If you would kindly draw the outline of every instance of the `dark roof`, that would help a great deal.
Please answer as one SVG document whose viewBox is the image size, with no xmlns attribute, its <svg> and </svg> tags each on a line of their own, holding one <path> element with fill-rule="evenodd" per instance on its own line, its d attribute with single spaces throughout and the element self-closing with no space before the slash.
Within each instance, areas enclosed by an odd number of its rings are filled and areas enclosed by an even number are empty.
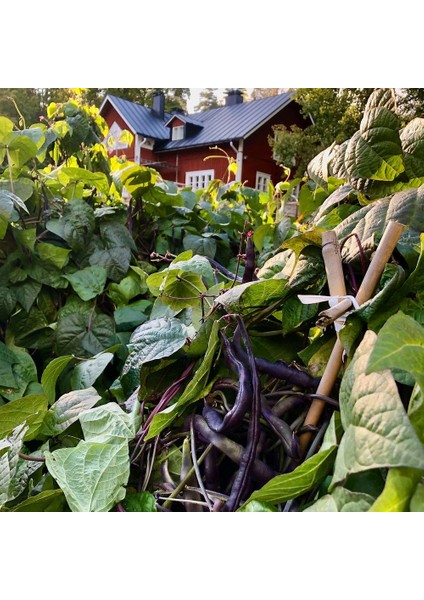
<svg viewBox="0 0 424 600">
<path fill-rule="evenodd" d="M 174 118 L 178 118 L 179 119 L 183 122 L 187 124 L 191 124 L 201 128 L 203 128 L 204 125 L 198 119 L 194 118 L 193 119 L 193 115 L 189 116 L 182 113 L 176 112 L 175 112 L 171 114 L 169 119 L 165 122 L 165 126 L 169 126 L 169 122 L 170 124 Z"/>
<path fill-rule="evenodd" d="M 112 95 L 108 95 L 102 105 L 101 110 L 108 99 L 114 107 L 135 133 L 160 140 L 168 140 L 170 136 L 170 131 L 165 125 L 166 120 L 170 118 L 170 113 L 165 113 L 165 121 L 157 115 L 153 110 L 144 106 Z"/>
<path fill-rule="evenodd" d="M 230 106 L 225 106 L 189 115 L 204 126 L 197 134 L 181 140 L 174 141 L 170 140 L 161 144 L 158 150 L 166 150 L 203 145 L 207 145 L 245 138 L 276 113 L 290 103 L 293 93 L 286 93 L 275 96 Z"/>
<path fill-rule="evenodd" d="M 111 102 L 135 133 L 154 138 L 159 141 L 154 151 L 161 151 L 198 146 L 203 146 L 245 138 L 280 110 L 281 110 L 292 101 L 293 91 L 275 96 L 230 106 L 225 106 L 189 115 L 184 115 L 177 113 L 165 113 L 164 121 L 149 108 L 110 95 L 106 96 Z M 164 125 L 174 116 L 203 128 L 183 140 L 170 140 L 170 129 Z"/>
</svg>

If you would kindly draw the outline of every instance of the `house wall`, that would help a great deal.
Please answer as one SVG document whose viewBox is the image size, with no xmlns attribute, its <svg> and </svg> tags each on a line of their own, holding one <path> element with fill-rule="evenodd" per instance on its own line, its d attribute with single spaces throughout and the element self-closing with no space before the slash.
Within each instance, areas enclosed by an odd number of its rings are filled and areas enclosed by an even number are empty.
<svg viewBox="0 0 424 600">
<path fill-rule="evenodd" d="M 305 129 L 306 122 L 300 113 L 297 105 L 291 103 L 246 139 L 244 143 L 244 157 L 243 164 L 242 181 L 247 183 L 248 187 L 255 187 L 256 181 L 256 172 L 260 171 L 271 175 L 271 179 L 274 185 L 281 181 L 283 173 L 283 169 L 276 164 L 272 157 L 272 149 L 269 144 L 268 137 L 273 135 L 272 126 L 279 124 L 283 124 L 287 126 L 294 124 Z"/>
<path fill-rule="evenodd" d="M 126 130 L 131 131 L 128 125 L 115 109 L 111 105 L 108 101 L 104 107 L 102 111 L 102 116 L 105 120 L 110 128 L 114 121 L 116 122 L 122 130 Z M 125 155 L 129 160 L 134 161 L 135 153 L 135 136 L 133 133 L 133 140 L 131 145 L 129 148 L 121 149 L 115 151 L 111 154 L 120 156 Z"/>
<path fill-rule="evenodd" d="M 219 158 L 203 159 L 209 156 L 222 154 L 218 151 L 212 150 L 208 147 L 202 148 L 182 149 L 177 151 L 167 152 L 162 152 L 156 155 L 158 160 L 175 165 L 178 163 L 177 175 L 175 180 L 176 169 L 160 169 L 162 176 L 166 179 L 171 179 L 180 183 L 185 184 L 185 177 L 187 172 L 194 171 L 201 171 L 214 169 L 215 177 L 227 181 L 227 174 L 226 172 L 228 164 L 224 154 Z M 236 159 L 236 154 L 229 144 L 223 144 L 218 146 L 233 158 Z M 235 177 L 231 175 L 231 181 Z"/>
</svg>

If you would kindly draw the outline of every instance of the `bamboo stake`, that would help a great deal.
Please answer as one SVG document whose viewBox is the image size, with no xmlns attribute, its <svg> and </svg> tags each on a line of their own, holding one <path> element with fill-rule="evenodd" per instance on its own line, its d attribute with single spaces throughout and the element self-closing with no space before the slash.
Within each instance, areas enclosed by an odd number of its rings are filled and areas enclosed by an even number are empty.
<svg viewBox="0 0 424 600">
<path fill-rule="evenodd" d="M 334 231 L 329 231 L 322 234 L 322 252 L 327 278 L 329 290 L 331 296 L 342 296 L 346 295 L 346 290 L 340 253 L 337 237 Z M 343 348 L 337 333 L 337 339 L 332 351 L 325 370 L 318 387 L 316 393 L 329 396 L 331 392 L 338 375 L 342 361 Z M 312 403 L 305 418 L 304 425 L 314 426 L 315 427 L 318 423 L 325 406 L 324 400 L 315 399 Z M 306 452 L 312 437 L 312 432 L 305 432 L 300 437 L 300 447 L 302 457 Z"/>
<path fill-rule="evenodd" d="M 359 306 L 371 298 L 380 279 L 382 273 L 402 233 L 405 226 L 394 221 L 390 221 L 387 226 L 383 236 L 374 255 L 356 296 L 356 300 Z M 351 308 L 352 304 L 351 299 L 344 299 L 335 306 L 320 313 L 317 326 L 325 328 Z"/>
<path fill-rule="evenodd" d="M 376 252 L 355 298 L 359 305 L 370 299 L 385 267 L 397 243 L 405 226 L 391 220 L 387 226 Z M 316 393 L 329 396 L 336 380 L 342 363 L 343 347 L 338 335 Z M 325 405 L 324 401 L 317 399 L 312 402 L 303 425 L 317 426 Z M 338 281 L 339 275 L 339 269 L 331 271 L 331 266 L 327 267 L 328 256 L 324 252 L 326 246 L 323 242 L 323 257 L 325 262 L 329 288 L 331 295 L 346 295 L 339 291 L 333 292 L 337 285 L 333 279 L 335 273 Z M 345 299 L 328 311 L 322 313 L 328 314 L 332 309 L 331 323 L 343 314 L 352 304 L 349 299 Z M 304 457 L 312 437 L 312 432 L 306 432 L 300 436 L 300 443 L 301 455 Z M 340 254 L 337 255 L 340 260 L 340 268 L 342 270 Z M 334 256 L 332 262 L 337 261 Z"/>
</svg>

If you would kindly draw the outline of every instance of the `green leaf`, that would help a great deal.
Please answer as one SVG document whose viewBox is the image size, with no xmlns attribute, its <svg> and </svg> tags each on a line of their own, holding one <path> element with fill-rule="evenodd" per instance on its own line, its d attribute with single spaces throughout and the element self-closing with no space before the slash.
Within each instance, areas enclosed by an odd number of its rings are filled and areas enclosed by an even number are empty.
<svg viewBox="0 0 424 600">
<path fill-rule="evenodd" d="M 127 227 L 122 223 L 115 221 L 102 221 L 100 224 L 100 231 L 102 239 L 107 248 L 118 247 L 118 248 L 127 247 L 134 251 L 138 251 L 133 239 Z"/>
<path fill-rule="evenodd" d="M 145 491 L 139 493 L 127 494 L 125 498 L 122 503 L 123 506 L 127 512 L 156 512 L 156 504 L 155 497 L 150 493 Z"/>
<path fill-rule="evenodd" d="M 0 289 L 0 321 L 6 321 L 11 314 L 12 314 L 14 309 L 16 305 L 16 296 L 13 290 L 2 286 Z"/>
<path fill-rule="evenodd" d="M 304 510 L 303 512 L 367 512 L 375 499 L 371 496 L 364 493 L 356 492 L 340 487 L 339 487 L 334 490 L 333 494 L 326 495 L 318 499 L 315 503 Z"/>
<path fill-rule="evenodd" d="M 415 379 L 424 393 L 424 374 L 423 370 L 424 360 L 424 328 L 412 318 L 400 312 L 390 318 L 380 331 L 367 368 L 367 373 L 389 368 L 396 369 L 401 369 L 411 374 Z"/>
<path fill-rule="evenodd" d="M 23 461 L 19 459 L 19 453 L 22 447 L 24 437 L 27 431 L 27 427 L 23 424 L 17 426 L 9 436 L 0 441 L 0 507 L 4 505 L 5 503 L 14 499 L 25 489 L 27 481 L 27 469 L 23 469 Z"/>
<path fill-rule="evenodd" d="M 424 512 L 424 484 L 419 482 L 416 489 L 414 494 L 411 499 L 410 506 L 410 512 Z"/>
<path fill-rule="evenodd" d="M 2 144 L 6 144 L 9 139 L 14 127 L 14 125 L 12 121 L 6 117 L 0 116 L 0 143 Z"/>
<path fill-rule="evenodd" d="M 139 370 L 142 365 L 148 362 L 169 356 L 173 354 L 185 344 L 188 336 L 188 329 L 181 321 L 175 318 L 162 318 L 149 321 L 139 326 L 132 334 L 129 347 L 132 351 L 123 368 L 122 374 L 126 374 L 133 369 Z"/>
<path fill-rule="evenodd" d="M 200 256 L 196 255 L 188 259 L 181 260 L 181 254 L 169 265 L 168 270 L 177 269 L 181 271 L 193 273 L 200 275 L 208 286 L 213 286 L 215 282 L 213 270 L 209 261 L 205 256 Z"/>
<path fill-rule="evenodd" d="M 252 494 L 245 504 L 253 500 L 274 504 L 278 504 L 297 497 L 317 486 L 330 472 L 333 465 L 336 452 L 336 447 L 332 447 L 327 450 L 318 453 L 307 460 L 299 466 L 292 472 L 274 477 L 260 489 L 252 493 Z"/>
<path fill-rule="evenodd" d="M 95 266 L 91 266 L 75 272 L 75 273 L 63 276 L 71 283 L 72 287 L 82 300 L 87 301 L 92 299 L 103 292 L 107 277 L 107 272 L 103 267 Z"/>
<path fill-rule="evenodd" d="M 125 497 L 126 492 L 124 487 L 128 482 L 130 467 L 127 443 L 119 444 L 105 444 L 86 442 L 80 442 L 75 448 L 61 449 L 46 453 L 46 466 L 63 491 L 70 507 L 73 512 L 107 512 Z"/>
<path fill-rule="evenodd" d="M 336 460 L 332 486 L 345 480 L 349 474 L 385 467 L 401 467 L 424 468 L 424 447 L 419 441 L 402 405 L 393 376 L 388 370 L 367 374 L 367 367 L 370 356 L 374 349 L 377 338 L 376 334 L 369 330 L 365 335 L 344 375 L 340 390 L 340 409 L 342 422 L 345 433 L 341 441 Z"/>
<path fill-rule="evenodd" d="M 32 139 L 26 136 L 20 135 L 19 132 L 13 132 L 13 136 L 8 146 L 11 164 L 19 168 L 25 165 L 25 163 L 36 156 L 38 151 L 37 146 Z"/>
<path fill-rule="evenodd" d="M 282 317 L 282 330 L 284 335 L 296 329 L 306 321 L 311 320 L 318 312 L 319 308 L 319 304 L 303 304 L 297 297 L 287 298 L 283 306 Z"/>
<path fill-rule="evenodd" d="M 156 415 L 152 421 L 145 439 L 149 439 L 157 435 L 179 415 L 184 411 L 187 406 L 195 402 L 208 394 L 214 381 L 208 383 L 209 376 L 213 361 L 219 342 L 219 323 L 214 321 L 212 327 L 207 349 L 204 358 L 182 393 L 177 402 Z"/>
<path fill-rule="evenodd" d="M 408 510 L 409 503 L 418 483 L 423 476 L 423 472 L 412 468 L 404 468 L 401 467 L 389 469 L 386 480 L 385 486 L 383 491 L 370 508 L 370 512 L 404 512 Z"/>
<path fill-rule="evenodd" d="M 91 306 L 82 306 L 77 304 L 67 308 L 65 305 L 66 311 L 60 309 L 56 331 L 56 350 L 59 355 L 72 353 L 76 356 L 96 355 L 112 346 L 115 342 L 114 322 L 109 316 L 98 312 Z"/>
<path fill-rule="evenodd" d="M 28 280 L 16 285 L 13 287 L 17 300 L 25 310 L 28 314 L 42 288 L 42 284 L 33 280 Z"/>
<path fill-rule="evenodd" d="M 89 258 L 90 265 L 95 265 L 103 267 L 106 269 L 107 275 L 112 281 L 119 282 L 127 273 L 129 268 L 131 257 L 131 249 L 124 247 L 113 247 L 105 250 L 96 250 Z"/>
<path fill-rule="evenodd" d="M 82 412 L 92 408 L 101 398 L 95 389 L 91 387 L 86 389 L 72 391 L 63 395 L 54 403 L 45 416 L 43 425 L 41 431 L 42 434 L 50 437 L 59 435 L 77 420 Z"/>
<path fill-rule="evenodd" d="M 28 352 L 21 348 L 14 347 L 14 354 L 15 358 L 12 370 L 15 383 L 13 389 L 4 388 L 0 388 L 0 394 L 9 401 L 14 401 L 23 397 L 30 384 L 38 381 L 37 368 L 32 358 Z"/>
<path fill-rule="evenodd" d="M 145 277 L 143 278 L 132 270 L 131 269 L 127 276 L 122 279 L 119 283 L 110 283 L 108 287 L 108 295 L 114 304 L 118 306 L 126 305 L 135 297 L 145 293 L 147 290 L 147 286 L 145 282 Z"/>
<path fill-rule="evenodd" d="M 122 442 L 132 440 L 135 436 L 141 422 L 140 407 L 139 402 L 136 402 L 132 413 L 126 413 L 115 403 L 112 402 L 93 409 L 87 410 L 80 415 L 80 421 L 84 437 L 86 441 L 109 444 L 122 444 Z"/>
<path fill-rule="evenodd" d="M 105 352 L 77 364 L 73 370 L 71 378 L 71 385 L 73 390 L 85 389 L 91 387 L 102 373 L 113 358 L 113 353 Z"/>
<path fill-rule="evenodd" d="M 4 239 L 8 226 L 9 222 L 11 221 L 14 208 L 13 200 L 9 197 L 11 193 L 0 189 L 0 239 Z"/>
<path fill-rule="evenodd" d="M 271 504 L 266 503 L 253 500 L 244 505 L 238 512 L 276 512 L 276 507 Z"/>
<path fill-rule="evenodd" d="M 207 256 L 213 259 L 216 253 L 217 243 L 215 239 L 211 238 L 202 237 L 197 235 L 187 234 L 183 240 L 183 246 L 185 250 L 192 250 L 194 254 L 197 254 L 203 256 Z"/>
<path fill-rule="evenodd" d="M 70 182 L 81 182 L 86 185 L 96 187 L 101 193 L 107 194 L 109 190 L 109 186 L 107 178 L 105 174 L 100 172 L 92 172 L 82 168 L 72 167 L 62 167 L 59 176 L 59 180 L 66 185 Z M 65 177 L 61 176 L 65 174 Z"/>
<path fill-rule="evenodd" d="M 65 503 L 64 493 L 59 488 L 54 490 L 45 490 L 34 496 L 31 496 L 11 509 L 12 512 L 63 512 L 63 508 Z"/>
<path fill-rule="evenodd" d="M 127 306 L 123 306 L 115 310 L 114 315 L 117 331 L 133 331 L 138 326 L 145 322 L 148 318 L 146 312 L 152 305 L 151 300 L 139 300 Z"/>
<path fill-rule="evenodd" d="M 36 238 L 36 231 L 35 227 L 30 229 L 21 229 L 23 230 L 15 229 L 14 234 L 18 242 L 25 248 L 26 248 L 32 252 L 34 251 L 34 249 Z"/>
<path fill-rule="evenodd" d="M 400 131 L 400 138 L 404 155 L 404 161 L 406 174 L 408 178 L 424 177 L 424 118 L 414 118 Z"/>
<path fill-rule="evenodd" d="M 408 415 L 412 425 L 414 428 L 422 444 L 424 444 L 424 392 L 416 383 L 412 392 L 408 408 Z"/>
<path fill-rule="evenodd" d="M 235 312 L 242 313 L 248 309 L 256 308 L 263 308 L 278 300 L 283 300 L 287 285 L 287 281 L 283 279 L 266 279 L 268 280 L 257 281 L 241 284 L 223 293 L 214 300 L 214 304 L 220 304 L 225 308 L 227 312 Z"/>
<path fill-rule="evenodd" d="M 94 211 L 86 202 L 80 199 L 74 198 L 67 203 L 64 209 L 63 216 L 59 219 L 53 219 L 47 222 L 46 228 L 65 240 L 72 249 L 76 251 L 80 251 L 84 249 L 90 241 L 94 231 L 95 223 Z"/>
<path fill-rule="evenodd" d="M 52 244 L 43 242 L 39 242 L 37 245 L 38 252 L 41 259 L 51 264 L 59 269 L 61 269 L 68 263 L 71 250 Z"/>
<path fill-rule="evenodd" d="M 56 397 L 55 389 L 57 380 L 62 372 L 73 358 L 73 355 L 65 355 L 52 360 L 47 366 L 44 371 L 41 378 L 41 383 L 49 404 L 53 404 Z"/>
<path fill-rule="evenodd" d="M 199 305 L 200 299 L 200 294 L 205 293 L 206 288 L 202 280 L 201 276 L 194 273 L 174 269 L 167 272 L 166 276 L 161 287 L 161 298 L 163 303 L 169 306 L 174 310 L 180 310 L 187 307 Z"/>
<path fill-rule="evenodd" d="M 10 434 L 18 425 L 25 424 L 27 430 L 25 434 L 24 441 L 29 441 L 37 438 L 38 433 L 42 424 L 47 411 L 47 398 L 43 395 L 28 395 L 28 396 L 12 401 L 0 407 L 0 439 Z"/>
</svg>

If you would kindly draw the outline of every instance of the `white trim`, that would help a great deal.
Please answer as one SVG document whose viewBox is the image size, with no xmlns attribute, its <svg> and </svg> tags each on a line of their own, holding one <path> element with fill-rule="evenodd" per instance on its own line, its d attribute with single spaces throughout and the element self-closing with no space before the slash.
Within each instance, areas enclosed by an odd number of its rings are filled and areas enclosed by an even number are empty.
<svg viewBox="0 0 424 600">
<path fill-rule="evenodd" d="M 174 141 L 180 141 L 184 139 L 185 137 L 185 125 L 178 125 L 171 128 L 171 140 Z M 176 135 L 178 131 L 178 136 L 176 136 Z"/>
<path fill-rule="evenodd" d="M 209 169 L 209 170 L 187 171 L 185 177 L 185 186 L 189 187 L 193 190 L 204 189 L 209 185 L 210 181 L 214 179 L 215 176 L 214 169 Z"/>
<path fill-rule="evenodd" d="M 235 177 L 235 181 L 242 181 L 243 166 L 244 150 L 244 140 L 243 138 L 239 140 L 239 141 L 237 153 L 237 172 Z"/>
<path fill-rule="evenodd" d="M 268 190 L 268 184 L 269 184 L 271 180 L 271 175 L 260 171 L 256 171 L 256 176 L 255 189 L 260 191 L 267 192 Z"/>
<path fill-rule="evenodd" d="M 109 101 L 112 106 L 123 120 L 128 126 L 128 127 L 135 136 L 137 132 L 133 129 L 133 128 L 128 122 L 123 115 L 115 105 L 109 96 L 106 96 L 106 97 L 99 109 L 99 113 L 100 113 L 106 103 L 106 101 Z"/>
</svg>

